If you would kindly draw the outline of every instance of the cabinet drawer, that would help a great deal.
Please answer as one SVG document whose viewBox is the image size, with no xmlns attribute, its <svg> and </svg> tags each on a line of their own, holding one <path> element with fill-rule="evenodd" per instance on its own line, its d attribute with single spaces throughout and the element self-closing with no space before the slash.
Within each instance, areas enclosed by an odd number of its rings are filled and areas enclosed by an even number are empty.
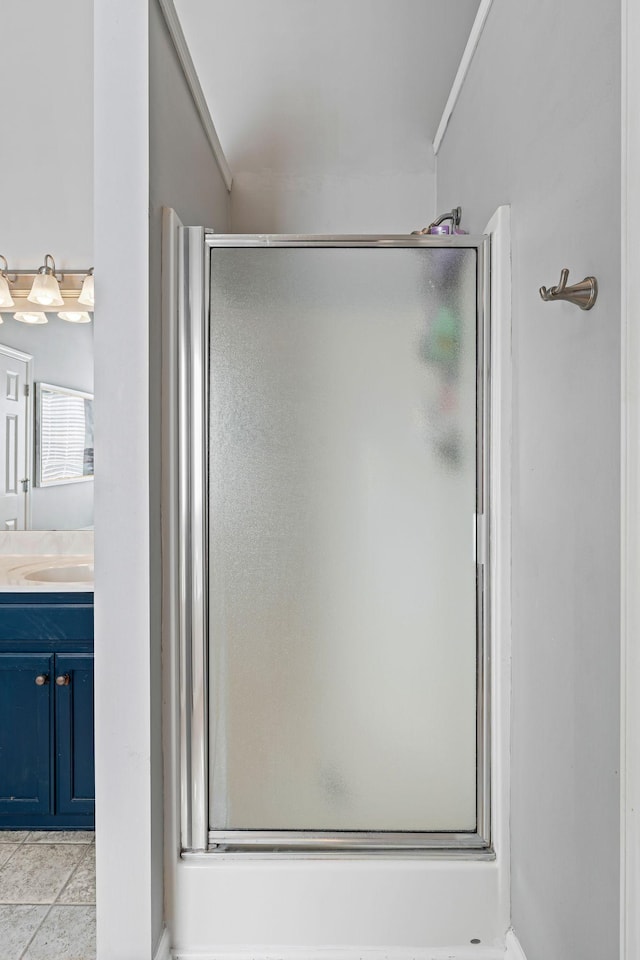
<svg viewBox="0 0 640 960">
<path fill-rule="evenodd" d="M 0 641 L 15 640 L 92 640 L 94 625 L 93 610 L 93 593 L 79 594 L 27 594 L 4 596 L 0 595 Z"/>
</svg>

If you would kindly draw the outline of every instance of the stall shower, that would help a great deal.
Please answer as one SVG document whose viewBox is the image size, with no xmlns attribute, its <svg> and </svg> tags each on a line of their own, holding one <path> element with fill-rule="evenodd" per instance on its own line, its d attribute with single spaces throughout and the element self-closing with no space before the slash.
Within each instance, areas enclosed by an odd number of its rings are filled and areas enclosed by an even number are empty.
<svg viewBox="0 0 640 960">
<path fill-rule="evenodd" d="M 173 563 L 171 572 L 180 678 L 181 829 L 183 853 L 323 855 L 446 852 L 490 857 L 489 730 L 488 479 L 489 317 L 487 303 L 487 238 L 455 235 L 305 237 L 220 235 L 198 228 L 182 228 L 177 249 L 181 280 L 174 291 L 177 321 L 167 333 L 176 411 L 171 434 L 178 464 L 171 484 Z"/>
</svg>

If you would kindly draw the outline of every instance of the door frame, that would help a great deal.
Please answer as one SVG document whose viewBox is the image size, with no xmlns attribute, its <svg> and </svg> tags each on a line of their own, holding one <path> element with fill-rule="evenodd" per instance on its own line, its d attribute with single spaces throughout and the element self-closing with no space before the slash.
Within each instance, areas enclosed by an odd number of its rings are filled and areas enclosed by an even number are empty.
<svg viewBox="0 0 640 960">
<path fill-rule="evenodd" d="M 28 389 L 25 399 L 25 459 L 24 470 L 29 482 L 24 498 L 23 530 L 31 530 L 31 515 L 32 511 L 31 498 L 31 492 L 33 485 L 34 451 L 33 418 L 33 385 L 32 378 L 33 356 L 24 352 L 0 343 L 0 354 L 26 363 L 26 372 L 25 385 Z"/>
<path fill-rule="evenodd" d="M 632 0 L 622 0 L 621 9 L 621 325 L 621 571 L 620 714 L 620 960 L 640 960 L 640 915 L 637 908 L 640 898 L 640 589 L 640 442 L 640 288 L 636 279 L 637 265 L 640 260 L 640 88 L 640 65 L 636 54 L 640 40 L 640 6 Z"/>
<path fill-rule="evenodd" d="M 285 848 L 280 857 L 404 856 L 493 859 L 491 801 L 492 775 L 491 671 L 492 565 L 489 553 L 491 512 L 491 421 L 492 411 L 490 311 L 490 242 L 488 236 L 354 236 L 218 235 L 199 227 L 177 227 L 180 289 L 177 299 L 177 333 L 168 349 L 175 357 L 175 396 L 177 407 L 172 459 L 178 463 L 169 494 L 178 550 L 177 561 L 169 572 L 166 594 L 174 594 L 179 684 L 179 722 L 181 847 L 185 856 L 245 856 L 247 847 L 255 855 L 272 856 L 273 847 Z M 478 561 L 484 579 L 478 636 L 477 732 L 477 830 L 473 833 L 378 834 L 367 831 L 352 833 L 292 831 L 210 832 L 208 820 L 209 751 L 208 747 L 207 520 L 207 329 L 210 250 L 215 247 L 268 249 L 276 247 L 315 248 L 469 248 L 478 251 L 478 312 L 482 363 L 479 369 L 483 412 L 480 426 L 479 495 L 485 502 L 477 519 Z"/>
</svg>

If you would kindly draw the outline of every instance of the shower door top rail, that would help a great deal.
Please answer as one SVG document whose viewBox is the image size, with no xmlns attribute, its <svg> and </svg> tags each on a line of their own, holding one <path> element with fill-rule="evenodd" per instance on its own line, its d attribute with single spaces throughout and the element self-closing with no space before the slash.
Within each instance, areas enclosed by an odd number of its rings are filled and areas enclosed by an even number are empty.
<svg viewBox="0 0 640 960">
<path fill-rule="evenodd" d="M 483 235 L 394 235 L 325 235 L 251 234 L 218 234 L 211 231 L 205 231 L 205 243 L 211 248 L 275 247 L 309 247 L 318 248 L 327 247 L 346 248 L 353 247 L 376 248 L 402 247 L 413 248 L 466 248 L 483 249 L 487 238 Z"/>
</svg>

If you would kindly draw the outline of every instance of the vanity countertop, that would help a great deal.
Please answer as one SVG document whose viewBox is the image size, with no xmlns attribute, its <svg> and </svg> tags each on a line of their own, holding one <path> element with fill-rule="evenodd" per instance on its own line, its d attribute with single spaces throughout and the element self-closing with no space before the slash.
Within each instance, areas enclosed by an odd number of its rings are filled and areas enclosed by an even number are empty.
<svg viewBox="0 0 640 960">
<path fill-rule="evenodd" d="M 93 554 L 84 554 L 8 554 L 0 556 L 0 593 L 29 592 L 51 593 L 68 592 L 94 592 L 93 573 Z"/>
</svg>

